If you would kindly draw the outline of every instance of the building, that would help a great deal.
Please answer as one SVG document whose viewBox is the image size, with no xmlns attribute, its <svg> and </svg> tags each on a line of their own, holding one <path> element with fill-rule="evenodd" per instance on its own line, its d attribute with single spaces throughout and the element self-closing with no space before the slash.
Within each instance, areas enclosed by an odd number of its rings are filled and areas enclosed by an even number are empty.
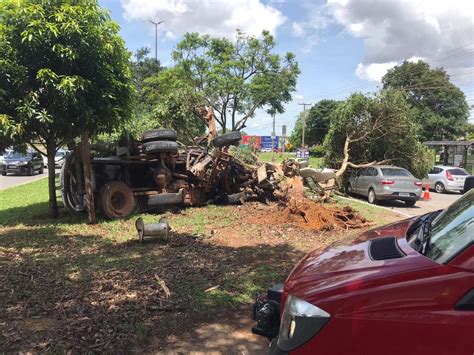
<svg viewBox="0 0 474 355">
<path fill-rule="evenodd" d="M 439 165 L 443 165 L 460 167 L 464 167 L 469 173 L 474 175 L 474 140 L 468 140 L 464 141 L 428 141 L 423 143 L 430 148 L 434 149 L 436 154 L 435 163 Z"/>
</svg>

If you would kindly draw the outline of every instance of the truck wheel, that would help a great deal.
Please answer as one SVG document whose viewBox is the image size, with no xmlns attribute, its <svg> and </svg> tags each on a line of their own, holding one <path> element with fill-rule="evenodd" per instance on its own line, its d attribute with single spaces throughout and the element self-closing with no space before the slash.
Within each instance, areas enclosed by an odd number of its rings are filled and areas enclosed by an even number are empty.
<svg viewBox="0 0 474 355">
<path fill-rule="evenodd" d="M 105 184 L 100 191 L 99 196 L 99 201 L 102 212 L 108 219 L 115 219 L 126 218 L 134 212 L 136 205 L 136 201 L 130 187 L 122 181 L 112 181 Z"/>
<path fill-rule="evenodd" d="M 147 142 L 143 144 L 143 151 L 145 154 L 164 153 L 177 153 L 178 151 L 178 145 L 176 142 L 170 141 L 153 141 L 151 142 Z"/>
<path fill-rule="evenodd" d="M 240 131 L 234 131 L 220 135 L 212 140 L 212 144 L 216 147 L 222 147 L 230 145 L 238 144 L 242 138 L 241 133 Z"/>
<path fill-rule="evenodd" d="M 142 135 L 142 142 L 159 141 L 176 141 L 177 137 L 177 132 L 171 129 L 153 129 L 151 130 L 145 131 Z"/>
</svg>

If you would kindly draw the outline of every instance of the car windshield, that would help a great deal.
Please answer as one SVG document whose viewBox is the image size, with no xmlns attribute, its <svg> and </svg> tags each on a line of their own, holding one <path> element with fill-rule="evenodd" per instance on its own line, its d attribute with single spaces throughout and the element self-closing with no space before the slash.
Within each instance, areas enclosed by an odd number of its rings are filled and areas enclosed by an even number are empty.
<svg viewBox="0 0 474 355">
<path fill-rule="evenodd" d="M 12 152 L 10 152 L 6 157 L 9 159 L 16 159 L 29 158 L 33 155 L 32 154 L 31 152 L 25 153 L 27 154 L 14 151 Z"/>
<path fill-rule="evenodd" d="M 382 174 L 384 176 L 392 176 L 390 177 L 397 176 L 405 176 L 410 177 L 412 176 L 410 172 L 405 169 L 397 168 L 381 168 Z"/>
<path fill-rule="evenodd" d="M 448 172 L 452 175 L 465 176 L 470 175 L 464 169 L 458 168 L 454 168 L 456 169 L 448 169 Z"/>
<path fill-rule="evenodd" d="M 439 263 L 444 263 L 449 262 L 451 258 L 458 254 L 462 250 L 472 243 L 474 243 L 474 190 L 471 190 L 436 217 L 433 221 L 431 225 L 430 248 L 426 251 L 425 256 Z"/>
</svg>

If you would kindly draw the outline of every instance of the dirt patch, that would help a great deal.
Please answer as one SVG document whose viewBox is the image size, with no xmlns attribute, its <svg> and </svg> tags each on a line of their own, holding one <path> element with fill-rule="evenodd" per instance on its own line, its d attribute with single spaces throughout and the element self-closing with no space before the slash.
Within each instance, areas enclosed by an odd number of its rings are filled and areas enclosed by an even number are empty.
<svg viewBox="0 0 474 355">
<path fill-rule="evenodd" d="M 334 205 L 317 202 L 313 201 L 305 196 L 302 179 L 298 177 L 286 179 L 287 189 L 287 199 L 281 203 L 276 203 L 269 208 L 265 208 L 264 205 L 254 206 L 255 214 L 248 216 L 248 222 L 260 224 L 281 224 L 290 223 L 311 231 L 328 231 L 336 229 L 346 229 L 364 228 L 373 225 L 369 221 L 350 207 L 339 208 Z"/>
</svg>

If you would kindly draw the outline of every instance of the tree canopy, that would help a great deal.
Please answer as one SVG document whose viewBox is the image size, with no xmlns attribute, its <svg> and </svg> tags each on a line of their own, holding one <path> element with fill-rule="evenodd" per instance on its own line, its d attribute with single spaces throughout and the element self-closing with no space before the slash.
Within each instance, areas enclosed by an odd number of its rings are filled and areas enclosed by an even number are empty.
<svg viewBox="0 0 474 355">
<path fill-rule="evenodd" d="M 428 149 L 419 140 L 420 125 L 414 120 L 413 112 L 408 103 L 403 92 L 388 90 L 375 97 L 366 96 L 359 93 L 352 94 L 347 100 L 339 104 L 332 115 L 330 129 L 325 141 L 325 146 L 327 150 L 326 161 L 329 165 L 335 168 L 342 168 L 341 173 L 348 167 L 359 167 L 377 162 L 386 162 L 406 168 L 418 177 L 423 177 L 427 172 L 432 162 Z"/>
<path fill-rule="evenodd" d="M 201 118 L 200 108 L 207 106 L 214 109 L 218 123 L 224 132 L 229 126 L 232 130 L 240 130 L 244 128 L 248 119 L 255 115 L 256 110 L 264 108 L 272 108 L 279 113 L 284 112 L 283 104 L 291 100 L 291 93 L 295 90 L 296 82 L 299 71 L 295 56 L 291 53 L 286 53 L 283 57 L 273 52 L 275 44 L 273 36 L 268 32 L 264 31 L 261 38 L 246 36 L 238 30 L 236 42 L 223 38 L 216 38 L 196 33 L 187 33 L 172 53 L 172 57 L 175 63 L 174 72 L 172 78 L 180 81 L 180 86 L 187 84 L 187 97 L 186 102 L 189 110 L 193 111 L 196 118 Z"/>
<path fill-rule="evenodd" d="M 57 215 L 54 175 L 54 156 L 57 148 L 79 136 L 84 130 L 94 134 L 111 131 L 115 126 L 129 117 L 133 89 L 131 83 L 129 55 L 119 34 L 119 26 L 110 19 L 108 12 L 100 8 L 96 0 L 72 1 L 42 0 L 4 0 L 0 4 L 0 113 L 3 117 L 2 134 L 9 133 L 16 143 L 44 143 L 47 149 L 49 175 L 50 207 L 52 216 Z"/>
<path fill-rule="evenodd" d="M 329 130 L 330 124 L 330 118 L 333 112 L 337 107 L 339 102 L 334 100 L 324 99 L 313 105 L 307 113 L 305 132 L 305 142 L 310 146 L 323 144 L 325 137 Z M 302 122 L 303 118 L 301 113 L 296 122 L 290 140 L 294 146 L 300 146 L 302 139 Z"/>
<path fill-rule="evenodd" d="M 406 61 L 402 65 L 394 67 L 388 71 L 382 79 L 383 89 L 390 89 L 404 91 L 407 95 L 407 100 L 411 107 L 415 110 L 414 115 L 415 120 L 421 125 L 420 135 L 422 140 L 442 140 L 457 139 L 465 133 L 466 125 L 469 115 L 469 108 L 464 93 L 450 81 L 449 75 L 441 68 L 432 69 L 426 62 L 420 61 L 415 63 Z"/>
</svg>

